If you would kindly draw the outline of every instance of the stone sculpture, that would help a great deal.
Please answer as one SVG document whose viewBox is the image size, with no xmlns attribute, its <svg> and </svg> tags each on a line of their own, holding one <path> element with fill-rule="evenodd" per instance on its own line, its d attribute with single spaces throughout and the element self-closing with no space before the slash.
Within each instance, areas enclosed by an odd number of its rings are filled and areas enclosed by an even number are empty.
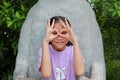
<svg viewBox="0 0 120 80">
<path fill-rule="evenodd" d="M 43 80 L 43 79 L 40 72 L 38 72 L 38 51 L 41 45 L 44 34 L 45 29 L 45 25 L 48 19 L 54 16 L 58 16 L 58 15 L 66 17 L 69 19 L 74 28 L 73 28 L 77 38 L 78 38 L 79 43 L 85 62 L 85 75 L 80 77 L 79 80 L 106 80 L 105 64 L 104 60 L 103 47 L 100 30 L 98 24 L 97 24 L 94 12 L 90 6 L 90 4 L 85 0 L 39 0 L 30 10 L 22 27 L 19 41 L 18 52 L 16 60 L 16 64 L 14 72 L 14 80 L 37 80 Z"/>
</svg>

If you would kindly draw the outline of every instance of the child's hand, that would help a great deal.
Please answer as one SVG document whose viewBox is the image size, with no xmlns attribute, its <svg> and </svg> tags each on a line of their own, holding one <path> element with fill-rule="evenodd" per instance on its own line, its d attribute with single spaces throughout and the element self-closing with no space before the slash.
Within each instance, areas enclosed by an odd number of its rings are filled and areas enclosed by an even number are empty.
<svg viewBox="0 0 120 80">
<path fill-rule="evenodd" d="M 49 20 L 46 25 L 46 32 L 45 39 L 48 43 L 54 39 L 57 38 L 58 34 L 56 33 L 58 33 L 57 29 L 53 28 L 55 23 L 55 20 L 53 20 L 51 27 L 50 24 L 50 20 Z"/>
<path fill-rule="evenodd" d="M 65 18 L 65 24 L 61 19 L 60 21 L 64 27 L 65 28 L 60 31 L 62 32 L 60 32 L 62 37 L 64 37 L 73 42 L 77 39 L 76 38 L 73 31 L 71 26 L 69 24 L 67 20 Z"/>
</svg>

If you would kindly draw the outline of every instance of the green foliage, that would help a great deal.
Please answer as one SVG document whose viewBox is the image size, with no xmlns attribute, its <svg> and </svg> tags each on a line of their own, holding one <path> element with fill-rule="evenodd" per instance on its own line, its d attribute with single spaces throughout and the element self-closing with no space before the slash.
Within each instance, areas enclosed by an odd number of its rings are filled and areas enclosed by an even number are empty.
<svg viewBox="0 0 120 80">
<path fill-rule="evenodd" d="M 10 80 L 10 79 L 12 80 L 12 76 L 11 72 L 13 73 L 13 69 L 11 70 L 9 70 L 9 68 L 11 65 L 14 69 L 15 63 L 16 55 L 18 47 L 16 46 L 18 46 L 18 42 L 20 31 L 21 25 L 22 27 L 23 21 L 24 21 L 28 11 L 30 6 L 25 6 L 25 2 L 24 4 L 20 4 L 23 3 L 19 0 L 13 0 L 9 1 L 5 0 L 1 0 L 3 1 L 0 1 L 0 20 L 1 18 L 0 23 L 0 38 L 1 36 L 0 43 L 0 73 L 1 77 L 0 75 L 0 80 L 2 79 L 3 80 Z M 9 74 L 8 70 L 11 71 Z"/>
<path fill-rule="evenodd" d="M 120 1 L 118 0 L 91 0 L 91 4 L 94 4 L 91 6 L 93 6 L 95 10 L 99 12 L 99 11 L 103 11 L 101 12 L 99 13 L 102 13 L 102 15 L 107 16 L 111 16 L 109 17 L 115 18 L 120 17 Z"/>
<path fill-rule="evenodd" d="M 2 80 L 13 80 L 13 76 L 12 72 L 7 71 L 9 72 L 3 73 L 3 75 L 1 77 Z M 12 69 L 11 71 L 13 71 Z"/>
<path fill-rule="evenodd" d="M 111 27 L 111 28 L 106 30 L 106 31 L 103 32 L 104 46 L 105 56 L 106 64 L 107 76 L 107 80 L 120 80 L 120 76 L 119 75 L 120 73 L 119 68 L 120 70 L 120 41 L 119 43 L 120 39 L 119 37 L 120 33 L 119 31 L 120 29 L 115 28 Z"/>
<path fill-rule="evenodd" d="M 2 76 L 1 74 L 1 79 L 4 80 L 13 80 L 13 68 L 10 68 L 10 70 L 8 70 L 5 72 L 3 72 Z"/>
<path fill-rule="evenodd" d="M 103 41 L 104 47 L 105 58 L 106 66 L 107 80 L 120 80 L 120 75 L 119 77 L 120 71 L 119 72 L 120 68 L 120 36 L 119 38 L 120 32 L 120 1 L 118 0 L 91 0 L 91 3 L 96 15 L 97 20 L 99 24 L 102 34 Z"/>
<path fill-rule="evenodd" d="M 1 11 L 0 12 L 0 16 L 1 20 L 0 21 L 0 25 L 3 25 L 4 23 L 4 26 L 16 29 L 21 27 L 22 24 L 24 20 L 26 15 L 26 11 L 29 11 L 26 9 L 25 8 L 21 3 L 20 8 L 19 7 L 17 11 L 16 8 L 15 10 L 16 6 L 11 6 L 13 5 L 9 2 L 3 1 L 3 3 L 4 4 L 0 5 Z"/>
<path fill-rule="evenodd" d="M 18 48 L 18 41 L 21 27 L 24 21 L 28 11 L 31 6 L 33 6 L 33 4 L 36 4 L 34 3 L 38 1 L 36 0 L 0 0 L 0 38 L 1 36 L 0 43 L 0 73 L 1 77 L 0 75 L 0 80 L 12 80 L 13 72 L 15 65 L 15 61 Z M 11 65 L 12 69 L 8 67 L 10 67 Z"/>
</svg>

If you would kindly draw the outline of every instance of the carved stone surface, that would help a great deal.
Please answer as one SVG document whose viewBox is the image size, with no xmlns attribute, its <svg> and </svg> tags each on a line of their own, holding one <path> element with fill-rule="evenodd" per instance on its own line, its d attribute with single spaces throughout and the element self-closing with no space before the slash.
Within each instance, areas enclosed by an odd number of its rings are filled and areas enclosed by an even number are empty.
<svg viewBox="0 0 120 80">
<path fill-rule="evenodd" d="M 80 78 L 79 80 L 106 80 L 105 64 L 104 60 L 103 47 L 100 30 L 98 25 L 96 21 L 95 15 L 92 9 L 89 4 L 89 3 L 84 0 L 39 0 L 30 10 L 22 27 L 19 41 L 18 52 L 16 60 L 16 64 L 14 72 L 14 80 L 20 80 L 21 78 L 25 78 L 21 80 L 23 80 L 29 78 L 33 78 L 41 80 L 43 80 L 39 71 L 38 73 L 38 51 L 41 45 L 45 30 L 45 25 L 48 19 L 54 16 L 58 16 L 58 15 L 67 17 L 71 23 L 73 25 L 75 34 L 78 39 L 80 47 L 81 50 L 85 61 L 85 75 Z"/>
</svg>

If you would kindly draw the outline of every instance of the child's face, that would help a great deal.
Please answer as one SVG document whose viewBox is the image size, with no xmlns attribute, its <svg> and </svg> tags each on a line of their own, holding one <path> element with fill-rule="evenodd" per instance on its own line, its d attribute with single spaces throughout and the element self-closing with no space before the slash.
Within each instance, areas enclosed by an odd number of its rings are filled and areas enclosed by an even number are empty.
<svg viewBox="0 0 120 80">
<path fill-rule="evenodd" d="M 67 44 L 69 40 L 67 38 L 63 37 L 60 35 L 58 35 L 58 37 L 52 40 L 51 43 L 53 48 L 58 51 L 61 51 L 65 49 L 66 45 Z M 56 28 L 59 33 L 63 35 L 64 35 L 64 32 L 60 32 L 64 29 L 65 29 L 63 25 L 59 22 L 57 22 L 56 24 L 55 22 L 54 28 Z"/>
</svg>

